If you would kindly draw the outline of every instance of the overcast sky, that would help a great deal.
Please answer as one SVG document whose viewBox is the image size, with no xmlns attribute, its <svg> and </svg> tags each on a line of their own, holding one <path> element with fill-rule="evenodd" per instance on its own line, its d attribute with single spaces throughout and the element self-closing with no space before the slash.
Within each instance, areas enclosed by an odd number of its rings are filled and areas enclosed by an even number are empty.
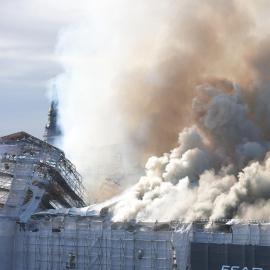
<svg viewBox="0 0 270 270">
<path fill-rule="evenodd" d="M 46 94 L 49 83 L 54 74 L 59 74 L 62 70 L 61 65 L 55 55 L 54 52 L 59 32 L 62 29 L 75 23 L 86 15 L 85 7 L 88 1 L 78 0 L 74 1 L 60 0 L 55 1 L 49 0 L 0 0 L 0 91 L 1 95 L 0 100 L 0 136 L 6 135 L 20 131 L 25 131 L 39 138 L 43 138 L 44 127 L 47 121 L 47 115 L 49 107 L 49 101 Z"/>
<path fill-rule="evenodd" d="M 54 74 L 58 74 L 63 71 L 60 62 L 56 57 L 54 53 L 60 31 L 82 20 L 88 16 L 87 11 L 89 11 L 92 0 L 59 0 L 55 1 L 51 0 L 0 0 L 0 113 L 0 136 L 9 134 L 20 131 L 25 131 L 39 138 L 43 138 L 44 127 L 47 122 L 47 115 L 50 103 L 46 93 L 50 82 Z M 269 1 L 260 0 L 256 1 L 250 0 L 245 2 L 245 5 L 249 5 L 251 10 L 257 17 L 257 24 L 261 25 L 260 29 L 268 33 L 269 29 L 266 21 L 269 21 Z M 254 4 L 260 1 L 260 5 Z M 257 9 L 264 6 L 265 8 Z"/>
</svg>

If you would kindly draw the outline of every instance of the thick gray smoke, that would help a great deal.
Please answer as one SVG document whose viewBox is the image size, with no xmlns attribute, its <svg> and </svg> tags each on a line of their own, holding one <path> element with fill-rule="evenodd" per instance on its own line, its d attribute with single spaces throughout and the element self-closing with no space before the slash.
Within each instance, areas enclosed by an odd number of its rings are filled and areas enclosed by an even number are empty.
<svg viewBox="0 0 270 270">
<path fill-rule="evenodd" d="M 270 209 L 270 173 L 269 142 L 263 140 L 261 125 L 250 118 L 251 109 L 245 102 L 245 96 L 239 84 L 233 83 L 225 79 L 211 79 L 203 85 L 198 87 L 198 95 L 193 101 L 193 108 L 196 124 L 184 129 L 179 135 L 179 147 L 173 149 L 171 153 L 159 158 L 151 157 L 146 165 L 147 175 L 141 178 L 138 184 L 128 191 L 128 199 L 120 202 L 115 206 L 114 220 L 122 220 L 134 218 L 141 220 L 166 220 L 177 219 L 188 221 L 200 218 L 254 218 L 267 219 L 266 211 Z M 253 209 L 257 209 L 255 217 L 253 213 Z"/>
<path fill-rule="evenodd" d="M 128 193 L 129 200 L 120 202 L 115 208 L 115 221 L 128 218 L 147 219 L 180 219 L 191 220 L 197 218 L 239 217 L 252 218 L 253 209 L 258 206 L 263 210 L 255 214 L 262 219 L 268 208 L 268 155 L 270 135 L 270 109 L 269 105 L 270 87 L 270 46 L 268 14 L 269 1 L 255 1 L 191 0 L 139 0 L 131 4 L 124 0 L 89 1 L 89 17 L 60 33 L 57 51 L 63 62 L 65 73 L 57 77 L 59 92 L 61 119 L 64 135 L 63 148 L 82 174 L 93 199 L 101 183 L 91 177 L 91 171 L 96 167 L 93 158 L 93 146 L 97 146 L 129 141 L 138 149 L 142 160 L 152 155 L 159 156 L 173 148 L 170 154 L 150 158 L 146 164 L 147 174 Z M 179 146 L 175 143 L 180 130 Z M 102 158 L 97 161 L 102 169 Z"/>
</svg>

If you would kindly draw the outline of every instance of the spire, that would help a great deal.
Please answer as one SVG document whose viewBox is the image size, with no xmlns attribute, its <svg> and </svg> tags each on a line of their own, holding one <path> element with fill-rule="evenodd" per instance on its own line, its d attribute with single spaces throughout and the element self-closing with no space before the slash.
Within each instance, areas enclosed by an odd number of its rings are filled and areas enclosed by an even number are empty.
<svg viewBox="0 0 270 270">
<path fill-rule="evenodd" d="M 48 122 L 46 126 L 45 125 L 44 139 L 47 143 L 54 144 L 56 138 L 59 138 L 61 135 L 61 131 L 58 124 L 58 106 L 57 89 L 55 81 L 55 75 L 53 78 L 53 82 L 51 100 L 51 105 L 48 114 Z"/>
<path fill-rule="evenodd" d="M 52 92 L 51 99 L 51 108 L 56 109 L 54 110 L 58 110 L 58 103 L 57 90 L 55 81 L 55 77 L 53 80 Z"/>
</svg>

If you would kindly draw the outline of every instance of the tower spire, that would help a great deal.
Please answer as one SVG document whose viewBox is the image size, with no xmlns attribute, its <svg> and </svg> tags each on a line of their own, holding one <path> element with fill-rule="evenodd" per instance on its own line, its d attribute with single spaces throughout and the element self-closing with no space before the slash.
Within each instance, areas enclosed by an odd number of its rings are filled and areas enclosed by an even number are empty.
<svg viewBox="0 0 270 270">
<path fill-rule="evenodd" d="M 51 99 L 51 105 L 48 114 L 48 122 L 46 126 L 45 125 L 44 139 L 47 143 L 54 144 L 56 139 L 60 137 L 61 135 L 61 131 L 58 124 L 58 104 L 57 89 L 55 79 L 55 75 L 53 78 L 52 92 Z"/>
</svg>

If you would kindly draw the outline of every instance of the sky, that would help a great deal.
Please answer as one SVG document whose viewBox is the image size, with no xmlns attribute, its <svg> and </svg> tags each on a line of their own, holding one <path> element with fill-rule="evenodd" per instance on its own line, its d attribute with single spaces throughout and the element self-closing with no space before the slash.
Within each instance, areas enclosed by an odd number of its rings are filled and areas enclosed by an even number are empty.
<svg viewBox="0 0 270 270">
<path fill-rule="evenodd" d="M 2 136 L 20 131 L 25 131 L 39 138 L 43 138 L 44 128 L 47 122 L 47 115 L 50 103 L 48 96 L 48 89 L 53 76 L 62 73 L 64 69 L 56 55 L 55 52 L 60 32 L 75 24 L 88 16 L 90 7 L 92 1 L 82 0 L 73 1 L 69 0 L 59 0 L 55 1 L 49 0 L 14 0 L 10 1 L 6 0 L 0 0 L 0 108 L 0 136 Z M 267 1 L 259 0 L 254 5 L 254 1 L 244 1 L 245 5 L 249 5 L 251 10 L 261 21 L 261 27 L 262 31 L 268 31 L 267 22 L 269 22 L 268 7 Z M 257 7 L 266 6 L 258 11 Z"/>
<path fill-rule="evenodd" d="M 47 122 L 47 115 L 50 104 L 48 96 L 48 89 L 53 76 L 63 71 L 60 61 L 56 58 L 55 49 L 59 33 L 61 30 L 74 24 L 81 18 L 87 15 L 85 11 L 86 1 L 69 1 L 57 0 L 59 1 L 27 0 L 23 1 L 19 0 L 10 1 L 4 0 L 0 0 L 0 105 L 0 136 L 6 135 L 21 131 L 25 131 L 39 138 L 43 139 L 44 128 Z"/>
</svg>

